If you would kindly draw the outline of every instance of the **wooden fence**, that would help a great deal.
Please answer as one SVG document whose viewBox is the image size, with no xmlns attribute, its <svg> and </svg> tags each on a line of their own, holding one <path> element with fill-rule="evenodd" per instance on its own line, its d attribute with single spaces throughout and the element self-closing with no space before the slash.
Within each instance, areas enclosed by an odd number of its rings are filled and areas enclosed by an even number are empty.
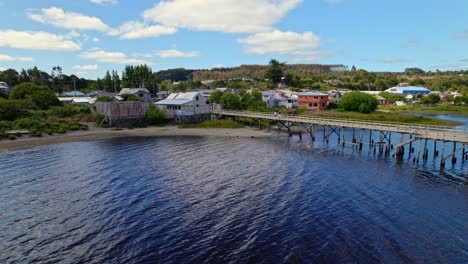
<svg viewBox="0 0 468 264">
<path fill-rule="evenodd" d="M 125 122 L 133 120 L 138 121 L 144 119 L 148 108 L 150 105 L 150 103 L 140 102 L 96 102 L 96 112 L 103 114 L 105 116 L 105 120 L 111 125 L 114 123 Z"/>
</svg>

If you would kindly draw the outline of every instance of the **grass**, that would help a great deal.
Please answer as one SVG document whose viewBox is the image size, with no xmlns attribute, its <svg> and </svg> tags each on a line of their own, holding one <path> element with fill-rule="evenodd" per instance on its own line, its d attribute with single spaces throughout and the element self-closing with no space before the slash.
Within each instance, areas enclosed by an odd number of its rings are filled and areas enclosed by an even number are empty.
<svg viewBox="0 0 468 264">
<path fill-rule="evenodd" d="M 468 106 L 460 105 L 442 104 L 438 104 L 440 105 L 430 106 L 386 106 L 384 107 L 382 106 L 378 108 L 382 110 L 395 111 L 420 111 L 441 112 L 451 112 L 464 114 L 468 114 Z"/>
<path fill-rule="evenodd" d="M 409 124 L 444 126 L 453 126 L 459 123 L 454 122 L 425 117 L 408 115 L 404 115 L 397 113 L 390 113 L 376 112 L 368 114 L 364 114 L 355 112 L 327 111 L 318 111 L 316 112 L 307 112 L 303 115 L 308 116 L 316 116 L 332 118 L 344 119 L 361 120 L 365 121 L 388 122 Z"/>
<path fill-rule="evenodd" d="M 241 128 L 245 127 L 241 124 L 232 120 L 207 120 L 200 123 L 194 124 L 183 124 L 178 127 L 180 128 Z"/>
</svg>

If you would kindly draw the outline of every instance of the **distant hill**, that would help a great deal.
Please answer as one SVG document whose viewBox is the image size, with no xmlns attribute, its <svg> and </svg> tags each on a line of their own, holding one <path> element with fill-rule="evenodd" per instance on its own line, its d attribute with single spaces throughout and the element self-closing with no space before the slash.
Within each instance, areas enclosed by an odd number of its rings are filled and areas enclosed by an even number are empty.
<svg viewBox="0 0 468 264">
<path fill-rule="evenodd" d="M 226 68 L 215 68 L 211 70 L 197 70 L 192 73 L 193 80 L 220 80 L 238 78 L 245 78 L 260 79 L 264 78 L 268 65 L 242 65 L 238 67 Z M 347 66 L 343 65 L 331 65 L 309 64 L 286 64 L 286 73 L 290 73 L 297 76 L 302 77 L 306 77 L 314 74 L 321 73 L 329 73 L 335 71 L 343 71 L 347 70 Z"/>
</svg>

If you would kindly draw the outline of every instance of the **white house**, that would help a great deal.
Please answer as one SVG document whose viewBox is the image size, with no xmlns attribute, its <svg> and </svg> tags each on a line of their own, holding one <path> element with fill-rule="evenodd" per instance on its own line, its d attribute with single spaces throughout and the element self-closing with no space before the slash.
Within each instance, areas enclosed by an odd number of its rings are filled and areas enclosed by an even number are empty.
<svg viewBox="0 0 468 264">
<path fill-rule="evenodd" d="M 74 104 L 89 105 L 93 104 L 96 102 L 96 98 L 88 97 L 58 97 L 58 100 L 63 103 L 66 104 Z"/>
<path fill-rule="evenodd" d="M 271 90 L 273 91 L 265 91 L 261 92 L 262 94 L 262 101 L 265 102 L 267 108 L 281 107 L 285 107 L 286 108 L 291 109 L 298 106 L 297 95 L 295 95 L 291 92 L 289 91 L 275 90 Z"/>
<path fill-rule="evenodd" d="M 7 86 L 9 85 L 5 82 L 0 82 L 0 91 L 2 91 L 6 93 L 9 93 L 11 90 L 10 86 Z"/>
<path fill-rule="evenodd" d="M 151 94 L 146 88 L 124 88 L 120 91 L 119 96 L 121 96 L 121 97 L 126 94 L 130 95 L 134 95 L 140 98 L 140 101 L 145 102 L 150 102 L 152 101 Z"/>
<path fill-rule="evenodd" d="M 172 120 L 178 116 L 193 116 L 211 113 L 211 106 L 209 102 L 202 93 L 198 92 L 188 92 L 184 93 L 180 92 L 181 93 L 172 93 L 165 99 L 155 103 L 158 107 L 167 111 L 167 117 Z"/>
</svg>

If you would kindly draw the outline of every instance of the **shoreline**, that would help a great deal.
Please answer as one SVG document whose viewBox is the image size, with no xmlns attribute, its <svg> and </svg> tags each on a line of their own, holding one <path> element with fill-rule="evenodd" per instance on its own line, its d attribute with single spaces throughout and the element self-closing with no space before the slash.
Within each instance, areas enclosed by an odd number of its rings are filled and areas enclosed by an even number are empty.
<svg viewBox="0 0 468 264">
<path fill-rule="evenodd" d="M 265 131 L 256 130 L 252 128 L 191 128 L 179 128 L 176 126 L 166 126 L 162 127 L 151 127 L 130 129 L 114 130 L 110 128 L 104 128 L 90 127 L 89 130 L 84 131 L 68 132 L 64 134 L 44 135 L 41 137 L 34 137 L 24 136 L 14 140 L 10 140 L 6 139 L 0 140 L 0 152 L 5 152 L 33 148 L 48 145 L 76 142 L 88 142 L 115 138 L 134 137 L 168 137 L 172 136 L 195 137 L 241 137 L 245 138 L 272 137 L 272 133 Z"/>
</svg>

